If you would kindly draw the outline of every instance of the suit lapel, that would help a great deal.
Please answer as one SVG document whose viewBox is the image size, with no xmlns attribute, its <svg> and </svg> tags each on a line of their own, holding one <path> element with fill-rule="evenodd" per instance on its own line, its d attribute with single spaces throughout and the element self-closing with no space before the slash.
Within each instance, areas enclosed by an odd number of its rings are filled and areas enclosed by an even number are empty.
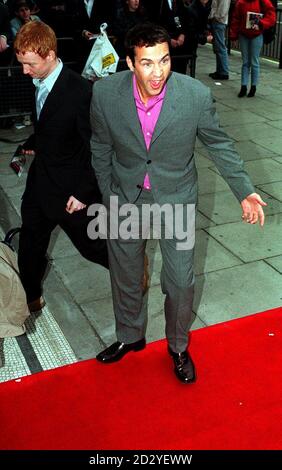
<svg viewBox="0 0 282 470">
<path fill-rule="evenodd" d="M 61 105 L 63 103 L 64 95 L 67 85 L 67 71 L 64 66 L 54 85 L 51 91 L 48 95 L 41 111 L 40 116 L 38 122 L 39 125 L 44 124 L 57 110 Z"/>
<path fill-rule="evenodd" d="M 179 96 L 176 89 L 176 81 L 172 73 L 169 78 L 167 82 L 167 88 L 165 96 L 160 114 L 152 137 L 151 146 L 154 142 L 160 135 L 170 124 L 173 119 L 174 119 L 177 108 L 177 103 Z"/>
<path fill-rule="evenodd" d="M 122 82 L 119 90 L 121 95 L 120 100 L 120 109 L 121 119 L 126 123 L 126 127 L 133 132 L 142 147 L 146 149 L 144 138 L 135 103 L 133 90 L 133 86 L 132 73 L 129 71 Z"/>
<path fill-rule="evenodd" d="M 121 118 L 125 122 L 129 129 L 131 129 L 136 136 L 141 145 L 146 148 L 144 138 L 138 116 L 133 93 L 133 88 L 132 73 L 128 72 L 128 74 L 122 83 L 120 89 L 121 97 L 120 104 Z M 157 138 L 161 135 L 170 124 L 175 116 L 177 108 L 178 101 L 181 97 L 177 91 L 177 83 L 173 74 L 172 73 L 167 82 L 167 89 L 160 115 L 153 134 L 151 144 L 152 145 Z"/>
</svg>

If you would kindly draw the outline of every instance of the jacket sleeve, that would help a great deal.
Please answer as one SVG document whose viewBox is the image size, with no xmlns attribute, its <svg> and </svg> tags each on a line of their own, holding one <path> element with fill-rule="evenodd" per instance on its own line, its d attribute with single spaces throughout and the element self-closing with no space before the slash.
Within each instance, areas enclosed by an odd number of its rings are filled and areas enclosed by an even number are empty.
<svg viewBox="0 0 282 470">
<path fill-rule="evenodd" d="M 231 40 L 237 40 L 238 38 L 242 13 L 240 10 L 238 3 L 236 3 L 232 14 L 230 26 L 229 36 Z"/>
<path fill-rule="evenodd" d="M 89 112 L 91 97 L 91 89 L 89 85 L 86 81 L 79 88 L 79 100 L 77 100 L 76 117 L 76 128 L 82 144 L 85 149 L 81 154 L 79 162 L 74 162 L 76 169 L 77 182 L 73 196 L 81 202 L 87 204 L 94 202 L 98 197 L 99 193 L 95 176 L 94 171 L 91 165 L 90 139 L 91 133 L 89 116 Z"/>
<path fill-rule="evenodd" d="M 270 28 L 270 27 L 275 25 L 276 21 L 276 12 L 274 7 L 271 1 L 269 0 L 260 0 L 262 5 L 262 12 L 264 13 L 264 17 L 260 20 L 260 26 L 261 24 L 263 30 Z"/>
<path fill-rule="evenodd" d="M 98 182 L 99 187 L 103 197 L 104 196 L 111 183 L 112 165 L 112 158 L 114 154 L 113 144 L 107 124 L 100 105 L 99 94 L 99 82 L 93 86 L 93 90 L 90 114 L 90 119 L 92 131 L 91 142 L 92 162 Z"/>
</svg>

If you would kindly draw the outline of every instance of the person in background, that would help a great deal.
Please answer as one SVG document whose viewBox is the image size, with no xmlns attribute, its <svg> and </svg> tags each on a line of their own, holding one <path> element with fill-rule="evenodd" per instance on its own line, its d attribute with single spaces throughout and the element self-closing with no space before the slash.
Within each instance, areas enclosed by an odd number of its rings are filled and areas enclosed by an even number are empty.
<svg viewBox="0 0 282 470">
<path fill-rule="evenodd" d="M 11 59 L 12 55 L 12 48 L 9 47 L 9 43 L 11 40 L 11 32 L 9 18 L 9 11 L 7 6 L 0 2 L 0 66 L 4 66 L 8 65 Z"/>
<path fill-rule="evenodd" d="M 194 289 L 193 263 L 195 232 L 195 209 L 197 201 L 197 175 L 194 153 L 196 137 L 204 144 L 219 171 L 241 204 L 243 218 L 247 223 L 264 225 L 263 201 L 255 191 L 231 140 L 220 127 L 210 90 L 200 82 L 186 75 L 171 72 L 170 47 L 171 38 L 162 26 L 145 23 L 134 26 L 128 33 L 126 39 L 126 58 L 129 69 L 98 81 L 94 84 L 90 116 L 92 131 L 91 146 L 93 164 L 105 206 L 110 212 L 109 217 L 115 216 L 115 209 L 121 225 L 124 220 L 119 210 L 134 206 L 136 210 L 131 221 L 132 237 L 122 236 L 120 224 L 119 236 L 107 238 L 116 328 L 117 341 L 97 355 L 97 360 L 105 364 L 118 361 L 131 351 L 139 351 L 145 348 L 147 317 L 142 300 L 141 283 L 143 272 L 143 261 L 147 238 L 151 228 L 150 218 L 143 215 L 143 210 L 155 204 L 160 208 L 159 240 L 162 256 L 161 288 L 165 296 L 166 335 L 169 354 L 172 358 L 176 377 L 184 384 L 193 383 L 196 379 L 195 366 L 188 350 L 188 332 L 191 324 Z M 111 210 L 111 196 L 118 199 L 118 208 Z M 169 206 L 172 217 L 166 218 L 162 209 Z"/>
<path fill-rule="evenodd" d="M 30 8 L 28 4 L 25 0 L 19 0 L 15 2 L 14 7 L 14 12 L 15 16 L 10 22 L 11 29 L 13 37 L 14 39 L 19 29 L 25 24 L 32 21 L 40 21 L 39 17 L 35 15 L 32 15 L 31 12 Z"/>
<path fill-rule="evenodd" d="M 242 59 L 241 80 L 241 88 L 238 95 L 239 98 L 246 96 L 249 97 L 254 97 L 256 92 L 260 70 L 260 54 L 263 44 L 263 31 L 276 24 L 276 14 L 274 6 L 270 0 L 237 0 L 232 15 L 230 30 L 230 38 L 232 41 L 239 39 Z M 247 23 L 247 16 L 248 12 L 261 13 L 263 16 L 254 22 Z M 251 87 L 247 95 L 247 88 L 249 81 L 249 75 L 251 78 Z"/>
<path fill-rule="evenodd" d="M 122 6 L 116 10 L 112 31 L 116 39 L 114 46 L 120 58 L 125 58 L 125 51 L 124 42 L 125 36 L 128 30 L 137 24 L 147 21 L 147 17 L 141 0 L 122 0 Z"/>
<path fill-rule="evenodd" d="M 108 23 L 107 34 L 111 34 L 112 27 L 115 8 L 115 0 L 72 0 L 73 5 L 72 8 L 74 12 L 73 16 L 74 30 L 74 36 L 76 43 L 76 54 L 79 63 L 78 67 L 78 71 L 82 70 L 88 57 L 93 45 L 93 40 L 95 40 L 95 35 L 100 34 L 100 27 L 102 23 Z"/>
<path fill-rule="evenodd" d="M 215 80 L 229 80 L 229 66 L 227 49 L 225 41 L 226 30 L 228 22 L 228 16 L 230 5 L 230 0 L 212 0 L 211 11 L 209 16 L 213 38 L 213 46 L 214 52 L 216 56 L 216 71 L 209 74 L 210 77 Z"/>
<path fill-rule="evenodd" d="M 212 44 L 213 38 L 208 23 L 208 18 L 210 13 L 211 5 L 211 0 L 184 0 L 183 2 L 186 9 L 187 19 L 187 39 L 191 49 L 195 54 L 199 43 L 204 46 L 207 42 Z"/>
<path fill-rule="evenodd" d="M 150 21 L 159 24 L 165 28 L 169 34 L 171 39 L 170 42 L 172 61 L 172 70 L 185 74 L 187 69 L 187 60 L 184 56 L 193 52 L 188 40 L 187 34 L 188 28 L 186 10 L 183 3 L 183 0 L 155 0 L 153 3 L 148 0 L 145 4 L 146 10 L 148 7 L 148 13 Z"/>
<path fill-rule="evenodd" d="M 26 292 L 30 312 L 38 311 L 46 304 L 42 294 L 42 282 L 47 264 L 46 255 L 51 235 L 57 224 L 62 228 L 82 255 L 89 260 L 108 268 L 108 258 L 105 240 L 91 240 L 86 233 L 89 220 L 87 213 L 87 205 L 100 200 L 100 195 L 91 163 L 89 110 L 91 97 L 91 89 L 89 83 L 79 75 L 66 67 L 57 56 L 57 41 L 54 31 L 43 22 L 33 21 L 24 25 L 16 35 L 14 46 L 17 58 L 23 68 L 23 73 L 31 77 L 35 86 L 35 108 L 36 120 L 34 124 L 34 133 L 27 141 L 24 146 L 26 154 L 35 153 L 35 157 L 30 167 L 21 206 L 22 225 L 20 233 L 18 257 L 19 270 L 23 286 Z"/>
</svg>

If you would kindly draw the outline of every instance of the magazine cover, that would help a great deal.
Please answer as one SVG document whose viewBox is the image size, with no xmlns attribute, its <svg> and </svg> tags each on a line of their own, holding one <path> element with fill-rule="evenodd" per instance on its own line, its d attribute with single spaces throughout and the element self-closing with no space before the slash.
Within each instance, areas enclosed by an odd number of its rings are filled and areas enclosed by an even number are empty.
<svg viewBox="0 0 282 470">
<path fill-rule="evenodd" d="M 247 13 L 246 20 L 246 29 L 253 29 L 254 25 L 258 25 L 261 18 L 263 18 L 264 15 L 261 13 L 248 11 Z"/>
</svg>

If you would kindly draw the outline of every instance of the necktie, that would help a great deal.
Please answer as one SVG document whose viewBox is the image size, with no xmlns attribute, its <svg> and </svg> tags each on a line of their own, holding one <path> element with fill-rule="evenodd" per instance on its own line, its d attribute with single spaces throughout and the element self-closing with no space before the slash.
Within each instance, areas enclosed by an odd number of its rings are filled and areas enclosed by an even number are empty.
<svg viewBox="0 0 282 470">
<path fill-rule="evenodd" d="M 36 107 L 37 117 L 39 120 L 39 118 L 41 111 L 46 99 L 49 92 L 47 88 L 44 83 L 39 81 L 39 83 L 34 85 L 36 85 Z"/>
</svg>

